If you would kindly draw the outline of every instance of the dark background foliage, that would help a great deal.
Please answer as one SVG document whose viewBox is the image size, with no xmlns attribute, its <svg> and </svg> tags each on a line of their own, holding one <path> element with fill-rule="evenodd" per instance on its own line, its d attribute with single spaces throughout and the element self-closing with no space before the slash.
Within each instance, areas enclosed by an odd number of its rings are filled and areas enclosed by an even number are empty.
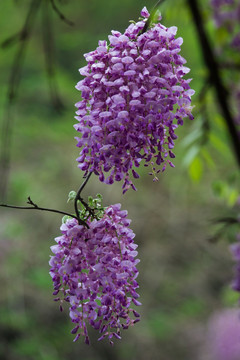
<svg viewBox="0 0 240 360">
<path fill-rule="evenodd" d="M 144 167 L 140 169 L 141 177 L 137 183 L 138 192 L 129 191 L 125 196 L 121 195 L 121 185 L 116 184 L 112 186 L 100 184 L 93 176 L 84 192 L 85 197 L 102 192 L 105 205 L 121 202 L 123 208 L 128 210 L 139 247 L 140 269 L 141 322 L 124 333 L 122 341 L 117 341 L 112 349 L 107 342 L 97 343 L 97 334 L 91 333 L 92 344 L 89 348 L 80 341 L 72 344 L 71 325 L 67 310 L 60 314 L 57 304 L 52 301 L 52 286 L 48 270 L 49 248 L 60 233 L 61 216 L 42 212 L 1 209 L 0 226 L 0 359 L 13 360 L 115 359 L 137 359 L 188 360 L 204 358 L 204 348 L 208 319 L 217 310 L 236 305 L 237 297 L 228 286 L 233 276 L 231 257 L 227 241 L 209 242 L 218 231 L 228 241 L 234 240 L 234 230 L 224 233 L 218 225 L 213 225 L 211 220 L 231 214 L 230 209 L 235 203 L 238 195 L 238 181 L 237 166 L 226 124 L 219 110 L 211 87 L 207 85 L 208 72 L 202 60 L 202 55 L 189 9 L 185 0 L 167 0 L 160 7 L 163 16 L 162 23 L 167 26 L 178 25 L 178 35 L 184 38 L 182 53 L 191 69 L 192 87 L 197 92 L 192 101 L 195 106 L 195 121 L 186 120 L 184 127 L 178 130 L 179 139 L 176 143 L 176 169 L 169 168 L 154 184 Z M 87 0 L 54 1 L 66 18 L 73 22 L 74 27 L 61 20 L 49 1 L 41 0 L 37 11 L 32 30 L 20 64 L 21 76 L 15 99 L 7 100 L 11 81 L 10 77 L 21 43 L 8 44 L 0 49 L 1 83 L 0 112 L 2 124 L 2 144 L 5 140 L 4 124 L 8 124 L 10 165 L 8 188 L 4 198 L 9 204 L 24 205 L 29 194 L 38 205 L 72 211 L 72 204 L 67 204 L 67 195 L 70 190 L 77 190 L 82 181 L 82 174 L 75 161 L 79 151 L 75 148 L 74 105 L 80 98 L 80 93 L 74 88 L 80 77 L 77 69 L 84 65 L 83 54 L 94 49 L 99 39 L 106 39 L 112 29 L 123 31 L 131 18 L 137 20 L 144 4 L 151 10 L 155 2 L 138 0 Z M 31 3 L 27 0 L 17 1 L 0 1 L 0 41 L 3 42 L 22 28 Z M 206 1 L 201 1 L 202 13 L 213 49 L 221 37 L 214 28 L 209 7 Z"/>
</svg>

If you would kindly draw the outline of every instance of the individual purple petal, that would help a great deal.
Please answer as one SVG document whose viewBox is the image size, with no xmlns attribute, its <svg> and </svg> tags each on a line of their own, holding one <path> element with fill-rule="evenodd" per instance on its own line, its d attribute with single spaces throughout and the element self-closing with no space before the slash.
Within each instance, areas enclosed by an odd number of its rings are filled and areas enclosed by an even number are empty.
<svg viewBox="0 0 240 360">
<path fill-rule="evenodd" d="M 150 15 L 146 7 L 144 7 L 141 11 L 141 16 L 147 18 L 150 16 Z"/>
</svg>

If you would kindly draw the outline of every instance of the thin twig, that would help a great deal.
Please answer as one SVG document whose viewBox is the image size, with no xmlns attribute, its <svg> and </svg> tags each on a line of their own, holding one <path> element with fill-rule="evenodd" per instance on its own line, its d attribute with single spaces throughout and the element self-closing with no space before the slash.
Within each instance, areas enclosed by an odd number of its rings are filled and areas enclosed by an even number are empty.
<svg viewBox="0 0 240 360">
<path fill-rule="evenodd" d="M 54 11 L 56 12 L 60 19 L 66 23 L 71 26 L 74 26 L 74 22 L 73 22 L 65 17 L 62 12 L 58 9 L 54 1 L 55 0 L 50 0 L 50 2 Z"/>
<path fill-rule="evenodd" d="M 41 0 L 32 0 L 32 1 L 29 8 L 24 25 L 22 29 L 19 34 L 20 34 L 18 38 L 22 40 L 14 60 L 10 77 L 10 81 L 9 82 L 10 84 L 8 94 L 8 98 L 11 103 L 16 97 L 17 92 L 19 85 L 22 64 L 24 55 L 26 50 L 27 40 L 29 40 L 34 23 L 35 18 L 41 2 Z"/>
<path fill-rule="evenodd" d="M 32 205 L 30 206 L 19 206 L 4 204 L 0 204 L 0 207 L 11 208 L 15 209 L 32 210 L 46 211 L 49 212 L 57 213 L 71 217 L 77 219 L 80 225 L 82 225 L 86 227 L 88 227 L 88 226 L 84 221 L 80 219 L 76 216 L 67 212 L 55 209 L 40 207 L 35 203 L 32 201 L 30 197 L 28 197 L 27 205 L 28 204 Z"/>
<path fill-rule="evenodd" d="M 74 202 L 74 206 L 76 215 L 78 220 L 80 221 L 79 212 L 77 202 L 78 204 L 78 200 L 82 203 L 87 210 L 89 210 L 88 204 L 86 203 L 80 195 L 81 195 L 81 193 L 88 182 L 92 174 L 92 172 L 90 172 L 80 187 L 76 195 Z"/>
<path fill-rule="evenodd" d="M 57 112 L 61 112 L 64 107 L 62 102 L 58 93 L 57 84 L 55 73 L 54 45 L 53 32 L 52 28 L 48 2 L 43 2 L 42 11 L 42 28 L 43 44 L 45 56 L 45 65 L 49 84 L 50 96 L 53 106 Z"/>
<path fill-rule="evenodd" d="M 17 96 L 17 92 L 19 87 L 22 66 L 26 50 L 27 45 L 34 23 L 35 18 L 40 4 L 41 0 L 32 0 L 22 29 L 19 34 L 19 39 L 22 40 L 20 44 L 17 52 L 14 58 L 9 81 L 9 85 L 7 93 L 7 97 L 5 114 L 3 118 L 1 137 L 0 162 L 0 174 L 1 172 L 0 181 L 0 197 L 3 202 L 5 198 L 8 180 L 9 169 L 10 165 L 10 145 L 12 136 L 13 122 L 13 116 L 11 112 L 12 105 Z M 17 39 L 17 35 L 13 35 L 11 41 L 10 38 L 5 41 L 5 46 L 9 43 L 15 39 Z"/>
</svg>

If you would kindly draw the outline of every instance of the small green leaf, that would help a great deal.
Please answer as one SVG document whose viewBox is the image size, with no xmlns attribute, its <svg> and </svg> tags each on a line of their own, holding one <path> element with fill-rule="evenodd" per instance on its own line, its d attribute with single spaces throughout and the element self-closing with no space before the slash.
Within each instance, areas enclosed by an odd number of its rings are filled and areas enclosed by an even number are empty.
<svg viewBox="0 0 240 360">
<path fill-rule="evenodd" d="M 97 193 L 96 196 L 101 202 L 103 200 L 103 196 L 99 193 Z"/>
<path fill-rule="evenodd" d="M 93 206 L 93 198 L 94 197 L 90 196 L 88 198 L 88 204 L 90 207 Z"/>
<path fill-rule="evenodd" d="M 72 219 L 70 216 L 66 215 L 65 214 L 62 218 L 62 224 L 66 223 L 67 220 Z"/>
<path fill-rule="evenodd" d="M 68 195 L 68 199 L 67 202 L 74 201 L 76 197 L 77 193 L 74 191 L 70 191 Z"/>
<path fill-rule="evenodd" d="M 81 272 L 84 273 L 88 274 L 89 273 L 89 269 L 82 269 Z"/>
</svg>

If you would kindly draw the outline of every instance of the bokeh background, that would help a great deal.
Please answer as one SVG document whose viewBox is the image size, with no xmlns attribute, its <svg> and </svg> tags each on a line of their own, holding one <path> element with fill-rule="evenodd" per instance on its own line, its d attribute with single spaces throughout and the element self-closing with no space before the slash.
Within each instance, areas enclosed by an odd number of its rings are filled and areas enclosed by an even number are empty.
<svg viewBox="0 0 240 360">
<path fill-rule="evenodd" d="M 94 195 L 99 192 L 104 196 L 104 205 L 122 202 L 122 208 L 128 210 L 139 247 L 139 278 L 141 301 L 141 322 L 123 333 L 123 338 L 112 347 L 106 342 L 97 342 L 97 334 L 91 333 L 91 346 L 86 346 L 81 340 L 74 344 L 67 307 L 62 314 L 53 300 L 49 264 L 50 246 L 54 244 L 54 238 L 60 234 L 61 215 L 39 212 L 0 208 L 0 360 L 108 360 L 136 359 L 141 360 L 220 360 L 211 355 L 212 348 L 209 339 L 212 317 L 224 313 L 225 309 L 237 307 L 238 297 L 230 288 L 233 275 L 233 263 L 229 249 L 229 242 L 234 240 L 235 228 L 224 232 L 214 220 L 232 213 L 238 194 L 237 164 L 232 149 L 226 125 L 220 113 L 211 88 L 206 91 L 203 104 L 199 99 L 199 94 L 206 81 L 207 71 L 202 61 L 201 52 L 190 12 L 184 0 L 167 0 L 160 7 L 164 26 L 178 26 L 178 36 L 183 36 L 182 54 L 187 60 L 187 66 L 191 68 L 192 88 L 197 92 L 193 98 L 195 121 L 186 120 L 184 126 L 178 129 L 179 138 L 176 142 L 175 169 L 169 167 L 160 177 L 158 183 L 153 183 L 144 166 L 140 170 L 141 177 L 137 182 L 138 192 L 129 191 L 123 197 L 120 184 L 103 185 L 93 176 L 84 191 L 83 196 Z M 42 0 L 43 5 L 38 11 L 24 57 L 19 88 L 10 115 L 12 134 L 10 153 L 11 162 L 6 200 L 8 204 L 25 205 L 28 195 L 40 206 L 55 208 L 71 212 L 73 205 L 66 202 L 69 191 L 77 190 L 82 181 L 82 173 L 77 167 L 78 150 L 75 145 L 74 114 L 74 104 L 80 100 L 80 94 L 74 87 L 80 79 L 78 69 L 84 65 L 83 54 L 96 48 L 99 39 L 106 39 L 112 29 L 123 31 L 131 19 L 137 20 L 143 7 L 153 8 L 155 2 L 148 0 L 64 0 L 55 2 L 67 18 L 74 22 L 73 27 L 60 20 L 49 4 L 49 14 L 54 36 L 54 68 L 59 96 L 64 107 L 54 106 L 50 95 L 44 55 L 44 14 L 43 7 L 48 5 L 46 0 Z M 31 2 L 27 0 L 15 1 L 0 1 L 0 42 L 4 41 L 22 28 Z M 0 49 L 0 78 L 1 88 L 0 107 L 1 123 L 6 120 L 6 102 L 10 76 L 19 43 Z M 214 47 L 217 34 L 208 1 L 201 1 L 206 28 Z M 216 241 L 211 241 L 220 230 L 222 236 Z"/>
</svg>

